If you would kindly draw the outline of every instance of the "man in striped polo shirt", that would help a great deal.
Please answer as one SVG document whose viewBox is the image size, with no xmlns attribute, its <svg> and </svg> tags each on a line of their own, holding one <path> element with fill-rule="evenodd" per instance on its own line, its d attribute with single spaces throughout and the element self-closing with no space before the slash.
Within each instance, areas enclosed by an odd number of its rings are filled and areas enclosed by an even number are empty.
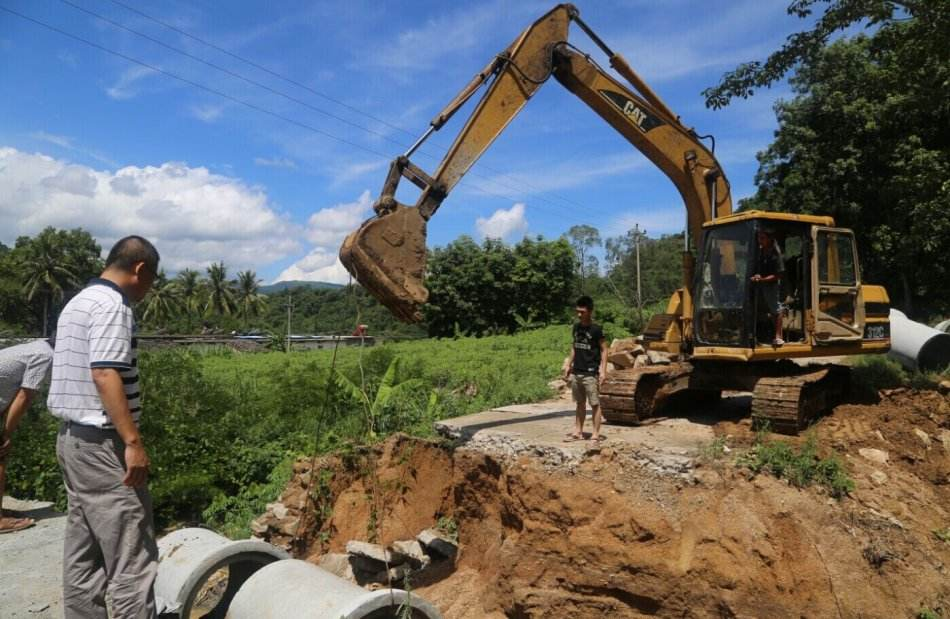
<svg viewBox="0 0 950 619">
<path fill-rule="evenodd" d="M 150 289 L 158 270 L 159 254 L 151 243 L 140 236 L 129 236 L 118 241 L 108 255 L 104 272 L 68 303 L 59 316 L 48 405 L 49 410 L 64 421 L 57 440 L 57 455 L 64 478 L 69 503 L 65 539 L 63 580 L 65 619 L 107 619 L 106 592 L 110 593 L 113 619 L 156 617 L 153 587 L 157 569 L 157 553 L 147 481 L 149 461 L 137 424 L 141 413 L 133 313 L 130 303 L 140 301 Z"/>
</svg>

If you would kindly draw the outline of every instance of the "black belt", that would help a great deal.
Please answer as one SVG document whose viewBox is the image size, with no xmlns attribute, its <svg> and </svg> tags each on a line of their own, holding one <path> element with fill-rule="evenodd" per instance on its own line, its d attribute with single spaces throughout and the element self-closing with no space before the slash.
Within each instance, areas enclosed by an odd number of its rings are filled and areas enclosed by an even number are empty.
<svg viewBox="0 0 950 619">
<path fill-rule="evenodd" d="M 70 421 L 64 421 L 62 425 L 62 432 L 68 435 L 87 440 L 96 441 L 106 439 L 121 439 L 117 430 L 113 428 L 106 428 L 81 424 Z"/>
</svg>

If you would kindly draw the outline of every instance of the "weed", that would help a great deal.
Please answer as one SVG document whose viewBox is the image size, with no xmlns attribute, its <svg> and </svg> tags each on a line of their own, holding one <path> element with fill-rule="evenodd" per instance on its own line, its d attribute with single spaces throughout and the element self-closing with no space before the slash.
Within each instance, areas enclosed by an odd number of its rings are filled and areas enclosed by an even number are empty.
<svg viewBox="0 0 950 619">
<path fill-rule="evenodd" d="M 877 401 L 879 390 L 899 387 L 907 381 L 907 376 L 900 364 L 892 359 L 881 355 L 871 355 L 860 357 L 853 367 L 851 376 L 853 396 L 862 401 Z"/>
<path fill-rule="evenodd" d="M 458 525 L 454 519 L 450 517 L 443 516 L 439 518 L 436 524 L 436 529 L 448 537 L 451 541 L 456 542 L 458 541 Z"/>
<path fill-rule="evenodd" d="M 698 451 L 699 460 L 706 462 L 716 461 L 722 459 L 728 452 L 728 448 L 725 437 L 720 436 L 707 443 L 701 445 Z"/>
<path fill-rule="evenodd" d="M 941 619 L 943 615 L 939 610 L 934 610 L 930 608 L 926 607 L 922 607 L 916 614 L 916 619 Z"/>
<path fill-rule="evenodd" d="M 942 529 L 934 529 L 932 532 L 933 534 L 938 540 L 946 543 L 950 543 L 950 527 L 946 527 Z"/>
<path fill-rule="evenodd" d="M 753 448 L 739 459 L 739 464 L 749 469 L 754 473 L 767 472 L 780 479 L 786 479 L 793 485 L 801 488 L 815 483 L 826 489 L 834 498 L 842 498 L 854 489 L 854 481 L 849 477 L 841 460 L 834 454 L 823 459 L 819 454 L 817 439 L 814 433 L 810 433 L 801 447 L 796 448 L 788 442 L 768 439 L 764 430 L 759 430 Z"/>
</svg>

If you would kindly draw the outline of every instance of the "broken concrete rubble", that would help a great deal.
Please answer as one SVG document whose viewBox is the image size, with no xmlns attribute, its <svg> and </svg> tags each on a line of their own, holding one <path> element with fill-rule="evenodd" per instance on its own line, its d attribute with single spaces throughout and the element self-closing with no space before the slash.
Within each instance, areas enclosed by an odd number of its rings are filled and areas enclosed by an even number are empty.
<svg viewBox="0 0 950 619">
<path fill-rule="evenodd" d="M 425 548 L 442 556 L 450 559 L 455 557 L 458 548 L 456 543 L 447 536 L 436 529 L 427 529 L 417 535 L 417 539 Z"/>
</svg>

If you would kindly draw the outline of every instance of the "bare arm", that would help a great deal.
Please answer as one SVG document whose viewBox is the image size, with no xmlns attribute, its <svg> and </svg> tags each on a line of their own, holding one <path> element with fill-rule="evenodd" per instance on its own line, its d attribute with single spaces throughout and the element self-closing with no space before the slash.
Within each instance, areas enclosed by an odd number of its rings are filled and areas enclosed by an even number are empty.
<svg viewBox="0 0 950 619">
<path fill-rule="evenodd" d="M 600 358 L 599 379 L 599 383 L 602 384 L 606 378 L 608 349 L 606 338 L 602 338 L 600 342 L 601 355 Z"/>
<path fill-rule="evenodd" d="M 149 461 L 140 434 L 129 409 L 122 379 L 118 371 L 113 368 L 92 368 L 92 376 L 105 410 L 125 445 L 126 476 L 123 481 L 128 486 L 137 487 L 145 485 L 147 480 Z"/>
<path fill-rule="evenodd" d="M 562 368 L 563 372 L 563 377 L 566 381 L 572 372 L 573 365 L 574 359 L 574 348 L 572 342 L 571 350 L 565 367 Z"/>
<path fill-rule="evenodd" d="M 0 434 L 0 461 L 6 458 L 11 446 L 11 436 L 31 403 L 35 393 L 32 389 L 20 388 L 8 408 L 5 423 Z"/>
</svg>

